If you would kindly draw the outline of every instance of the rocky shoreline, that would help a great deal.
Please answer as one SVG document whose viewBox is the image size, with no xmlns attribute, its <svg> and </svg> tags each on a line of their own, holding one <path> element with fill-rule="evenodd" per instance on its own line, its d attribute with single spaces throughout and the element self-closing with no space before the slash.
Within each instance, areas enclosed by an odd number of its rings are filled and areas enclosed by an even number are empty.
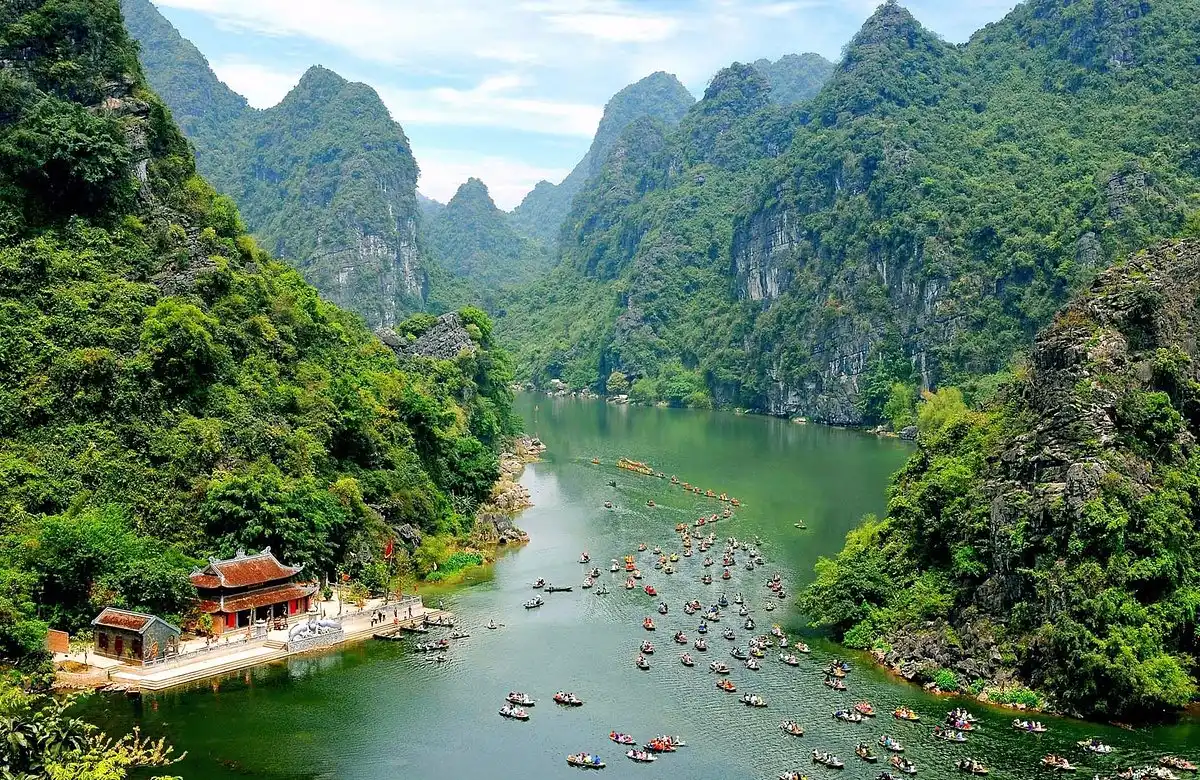
<svg viewBox="0 0 1200 780">
<path fill-rule="evenodd" d="M 529 542 L 529 536 L 513 522 L 514 515 L 533 505 L 528 489 L 518 482 L 526 464 L 538 461 L 547 446 L 535 437 L 523 436 L 515 439 L 510 450 L 502 453 L 500 457 L 500 475 L 487 502 L 477 510 L 473 541 L 480 544 L 501 546 Z"/>
</svg>

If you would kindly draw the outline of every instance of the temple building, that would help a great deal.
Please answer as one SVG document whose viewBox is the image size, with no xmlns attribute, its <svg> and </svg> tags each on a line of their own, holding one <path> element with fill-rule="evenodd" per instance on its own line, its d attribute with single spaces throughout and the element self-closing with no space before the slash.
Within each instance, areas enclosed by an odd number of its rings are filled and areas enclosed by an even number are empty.
<svg viewBox="0 0 1200 780">
<path fill-rule="evenodd" d="M 92 622 L 94 629 L 94 643 L 93 652 L 98 655 L 139 665 L 159 660 L 178 652 L 180 629 L 155 616 L 110 607 L 103 610 Z"/>
<path fill-rule="evenodd" d="M 241 549 L 234 558 L 223 560 L 210 558 L 207 566 L 192 573 L 189 578 L 198 591 L 199 611 L 213 615 L 213 635 L 253 625 L 257 620 L 272 620 L 306 613 L 318 588 L 318 583 L 298 581 L 303 566 L 288 566 L 279 562 L 268 547 L 258 554 L 247 555 Z"/>
</svg>

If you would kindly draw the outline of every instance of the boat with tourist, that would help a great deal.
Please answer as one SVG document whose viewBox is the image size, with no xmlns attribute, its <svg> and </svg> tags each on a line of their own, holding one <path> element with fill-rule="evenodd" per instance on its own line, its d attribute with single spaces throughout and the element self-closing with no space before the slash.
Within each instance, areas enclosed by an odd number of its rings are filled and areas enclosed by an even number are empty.
<svg viewBox="0 0 1200 780">
<path fill-rule="evenodd" d="M 637 745 L 637 740 L 631 735 L 614 731 L 610 731 L 609 738 L 612 742 L 623 745 Z"/>
<path fill-rule="evenodd" d="M 710 662 L 710 672 L 721 674 L 730 674 L 730 668 L 723 662 L 717 661 Z"/>
<path fill-rule="evenodd" d="M 754 671 L 758 671 L 761 669 L 761 665 L 759 661 L 753 658 L 745 660 L 743 665 L 747 670 Z"/>
<path fill-rule="evenodd" d="M 841 722 L 857 724 L 863 722 L 863 715 L 852 709 L 838 709 L 832 713 L 833 719 Z"/>
<path fill-rule="evenodd" d="M 1031 733 L 1046 733 L 1047 729 L 1045 725 L 1038 721 L 1018 719 L 1013 720 L 1011 726 L 1014 730 L 1024 731 Z"/>
<path fill-rule="evenodd" d="M 893 712 L 893 717 L 899 720 L 911 722 L 920 722 L 920 717 L 915 711 L 910 708 L 905 706 L 901 706 L 896 708 Z"/>
<path fill-rule="evenodd" d="M 645 617 L 642 623 L 643 628 L 648 631 L 656 631 L 656 625 L 651 617 Z"/>
<path fill-rule="evenodd" d="M 683 665 L 689 667 L 693 667 L 695 662 L 693 658 L 690 654 L 686 652 L 680 656 L 680 660 Z"/>
<path fill-rule="evenodd" d="M 585 703 L 574 693 L 570 692 L 559 691 L 554 694 L 553 699 L 555 703 L 566 706 L 581 706 Z"/>
<path fill-rule="evenodd" d="M 698 637 L 694 643 L 694 647 L 697 651 L 704 652 L 708 650 L 708 646 L 706 640 L 702 637 Z"/>
<path fill-rule="evenodd" d="M 664 753 L 675 752 L 677 748 L 670 742 L 659 737 L 651 740 L 643 746 L 645 750 L 656 753 Z"/>
<path fill-rule="evenodd" d="M 1175 770 L 1191 772 L 1198 772 L 1198 766 L 1192 762 L 1177 756 L 1163 756 L 1158 759 L 1158 764 L 1162 767 Z"/>
<path fill-rule="evenodd" d="M 550 594 L 564 592 L 572 592 L 574 586 L 554 586 L 550 584 L 547 584 L 543 591 Z"/>
<path fill-rule="evenodd" d="M 545 587 L 546 583 L 545 579 L 538 577 L 534 582 L 531 587 L 535 590 L 539 590 Z"/>
<path fill-rule="evenodd" d="M 655 648 L 652 642 L 646 640 L 641 643 L 640 648 L 640 652 L 646 655 L 651 655 L 655 652 Z"/>
<path fill-rule="evenodd" d="M 799 737 L 803 736 L 805 732 L 803 728 L 794 720 L 783 720 L 778 728 L 786 734 Z"/>
<path fill-rule="evenodd" d="M 863 743 L 859 743 L 855 749 L 855 755 L 862 760 L 869 763 L 876 763 L 878 760 L 878 756 L 874 754 L 869 747 Z"/>
<path fill-rule="evenodd" d="M 859 713 L 865 717 L 876 717 L 876 710 L 870 702 L 864 701 L 863 702 L 859 702 L 854 705 L 854 709 Z"/>
<path fill-rule="evenodd" d="M 1043 766 L 1056 771 L 1076 771 L 1076 767 L 1065 757 L 1054 754 L 1048 754 L 1041 759 L 1040 763 Z"/>
<path fill-rule="evenodd" d="M 650 669 L 650 665 L 646 658 L 642 655 L 638 655 L 636 659 L 635 664 L 638 668 L 642 670 L 646 670 Z"/>
<path fill-rule="evenodd" d="M 728 678 L 721 678 L 716 683 L 717 688 L 729 693 L 736 692 L 736 685 Z"/>
<path fill-rule="evenodd" d="M 845 763 L 835 755 L 831 753 L 814 749 L 812 752 L 812 761 L 817 764 L 834 769 L 844 769 Z"/>
<path fill-rule="evenodd" d="M 800 664 L 799 658 L 793 654 L 785 654 L 781 653 L 779 656 L 779 660 L 784 664 L 795 667 Z"/>
<path fill-rule="evenodd" d="M 657 756 L 644 750 L 631 749 L 624 754 L 629 758 L 635 761 L 645 763 L 650 763 L 657 760 Z"/>
<path fill-rule="evenodd" d="M 894 753 L 902 753 L 906 750 L 901 743 L 889 735 L 885 734 L 878 738 L 878 744 L 885 749 Z"/>
<path fill-rule="evenodd" d="M 678 644 L 685 645 L 688 643 L 688 638 L 681 629 L 673 636 L 673 641 Z"/>
<path fill-rule="evenodd" d="M 1113 747 L 1104 743 L 1097 738 L 1089 738 L 1077 741 L 1077 746 L 1089 752 L 1099 755 L 1107 755 L 1113 752 Z"/>
<path fill-rule="evenodd" d="M 962 743 L 967 742 L 967 735 L 963 732 L 941 727 L 939 724 L 933 727 L 933 736 L 944 741 Z"/>
<path fill-rule="evenodd" d="M 539 596 L 538 596 L 526 601 L 523 605 L 525 609 L 534 609 L 543 606 L 546 602 Z"/>
<path fill-rule="evenodd" d="M 975 775 L 986 775 L 990 773 L 990 769 L 980 761 L 972 758 L 964 758 L 954 762 L 954 767 L 960 771 Z"/>
<path fill-rule="evenodd" d="M 758 694 L 746 693 L 741 697 L 741 701 L 744 705 L 759 708 L 764 708 L 768 706 L 766 700 Z"/>
<path fill-rule="evenodd" d="M 888 764 L 895 769 L 906 774 L 916 774 L 918 770 L 914 762 L 907 758 L 897 754 L 893 754 L 889 759 Z"/>
<path fill-rule="evenodd" d="M 511 719 L 520 720 L 524 721 L 529 719 L 529 715 L 527 711 L 521 707 L 507 704 L 499 709 L 499 714 L 503 717 Z"/>
<path fill-rule="evenodd" d="M 849 690 L 846 684 L 843 680 L 836 678 L 827 676 L 824 681 L 824 685 L 836 691 L 843 692 Z"/>
<path fill-rule="evenodd" d="M 506 701 L 512 704 L 522 706 L 533 706 L 537 703 L 532 697 L 522 692 L 512 691 L 507 694 Z"/>
<path fill-rule="evenodd" d="M 571 766 L 588 769 L 602 769 L 607 766 L 598 756 L 588 753 L 569 754 L 566 758 L 567 763 Z"/>
</svg>

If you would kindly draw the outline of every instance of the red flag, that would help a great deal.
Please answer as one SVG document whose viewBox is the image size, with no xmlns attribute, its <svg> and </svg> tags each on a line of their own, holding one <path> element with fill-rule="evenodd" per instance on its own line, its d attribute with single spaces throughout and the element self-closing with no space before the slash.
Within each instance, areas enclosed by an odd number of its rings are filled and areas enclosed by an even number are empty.
<svg viewBox="0 0 1200 780">
<path fill-rule="evenodd" d="M 394 540 L 389 538 L 385 545 L 384 550 L 384 558 L 389 559 L 393 556 L 394 548 Z"/>
</svg>

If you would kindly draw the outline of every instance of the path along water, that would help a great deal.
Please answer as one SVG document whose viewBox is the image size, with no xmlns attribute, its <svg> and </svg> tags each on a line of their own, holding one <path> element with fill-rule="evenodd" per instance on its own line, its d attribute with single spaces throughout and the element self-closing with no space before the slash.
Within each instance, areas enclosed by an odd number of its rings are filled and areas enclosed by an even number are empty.
<svg viewBox="0 0 1200 780">
<path fill-rule="evenodd" d="M 86 706 L 87 715 L 115 732 L 139 724 L 149 736 L 165 736 L 189 756 L 176 770 L 188 780 L 227 778 L 497 778 L 574 777 L 565 755 L 584 750 L 601 754 L 609 778 L 771 779 L 794 767 L 816 778 L 873 779 L 887 766 L 862 764 L 853 754 L 854 744 L 888 733 L 900 740 L 926 780 L 960 777 L 950 763 L 968 754 L 990 764 L 994 779 L 1050 777 L 1036 764 L 1044 753 L 1061 752 L 1083 766 L 1079 775 L 1150 761 L 1165 753 L 1200 754 L 1200 726 L 1195 723 L 1135 732 L 1047 717 L 1046 735 L 1017 734 L 1008 727 L 1014 713 L 924 692 L 892 679 L 859 656 L 805 633 L 791 598 L 810 577 L 818 555 L 832 555 L 865 512 L 882 512 L 887 478 L 907 457 L 909 445 L 849 431 L 725 413 L 619 407 L 596 402 L 525 395 L 517 400 L 528 430 L 550 445 L 544 462 L 528 466 L 524 478 L 537 505 L 518 520 L 533 540 L 454 590 L 438 593 L 472 636 L 455 643 L 443 665 L 413 651 L 409 642 L 364 644 L 138 700 L 99 696 Z M 700 486 L 737 497 L 745 505 L 712 528 L 720 537 L 761 538 L 766 567 L 746 572 L 742 553 L 729 581 L 701 584 L 703 554 L 681 559 L 673 576 L 654 569 L 649 551 L 637 557 L 645 576 L 636 590 L 624 590 L 625 573 L 610 574 L 609 560 L 635 553 L 638 542 L 679 552 L 676 524 L 721 511 L 723 504 L 614 466 L 624 455 Z M 694 597 L 706 605 L 743 592 L 758 626 L 745 632 L 733 606 L 710 630 L 708 653 L 695 652 L 696 667 L 682 667 L 672 634 L 681 628 L 694 642 L 699 616 L 684 616 L 681 605 Z M 731 657 L 720 631 L 733 626 L 739 646 L 776 623 L 813 647 L 796 669 L 779 663 L 776 649 L 752 672 Z M 689 745 L 651 765 L 634 764 L 606 736 L 615 729 L 644 740 L 659 734 L 681 735 Z M 930 729 L 952 707 L 962 705 L 981 717 L 981 729 L 963 746 L 934 741 Z M 835 655 L 852 659 L 847 694 L 824 688 L 820 670 Z M 498 717 L 506 692 L 516 689 L 537 698 L 527 723 Z M 859 726 L 834 722 L 833 710 L 870 699 L 880 716 Z M 523 610 L 538 576 L 575 591 L 545 595 L 545 607 Z M 576 561 L 587 550 L 610 594 L 580 589 L 586 568 Z M 1111 757 L 1090 759 L 1073 743 L 1094 735 L 1118 747 Z M 767 613 L 764 580 L 778 570 L 789 594 Z M 840 774 L 811 764 L 812 748 L 835 751 L 848 765 Z M 738 694 L 717 691 L 709 661 L 729 663 Z M 574 691 L 587 703 L 581 708 L 559 708 L 550 699 L 559 688 Z M 638 644 L 649 638 L 657 647 L 646 672 L 634 667 Z M 903 703 L 924 716 L 921 724 L 894 722 L 889 712 Z M 806 728 L 805 737 L 784 736 L 778 725 L 786 717 Z M 769 704 L 760 710 L 739 703 L 741 692 L 759 693 Z M 659 628 L 652 635 L 640 627 L 644 616 L 654 616 Z M 659 588 L 659 598 L 644 595 L 645 583 Z M 666 617 L 654 611 L 659 600 L 670 604 Z M 482 628 L 489 618 L 503 624 L 497 631 Z"/>
</svg>

